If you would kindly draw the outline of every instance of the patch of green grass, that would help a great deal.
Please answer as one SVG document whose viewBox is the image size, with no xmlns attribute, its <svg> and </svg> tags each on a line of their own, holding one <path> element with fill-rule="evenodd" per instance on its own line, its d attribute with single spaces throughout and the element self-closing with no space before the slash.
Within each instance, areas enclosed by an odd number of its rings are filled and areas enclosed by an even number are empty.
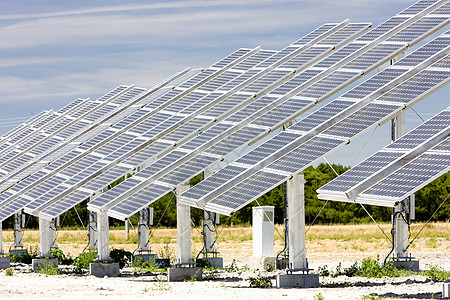
<svg viewBox="0 0 450 300">
<path fill-rule="evenodd" d="M 439 266 L 427 265 L 428 269 L 428 270 L 420 272 L 423 273 L 421 274 L 428 277 L 431 279 L 440 280 L 438 281 L 443 281 L 448 280 L 446 279 L 450 277 L 450 271 L 445 271 L 443 268 Z"/>
<path fill-rule="evenodd" d="M 49 262 L 45 261 L 43 264 L 43 266 L 39 267 L 35 272 L 35 273 L 39 273 L 47 275 L 60 275 L 61 273 L 58 267 L 54 265 Z"/>
</svg>

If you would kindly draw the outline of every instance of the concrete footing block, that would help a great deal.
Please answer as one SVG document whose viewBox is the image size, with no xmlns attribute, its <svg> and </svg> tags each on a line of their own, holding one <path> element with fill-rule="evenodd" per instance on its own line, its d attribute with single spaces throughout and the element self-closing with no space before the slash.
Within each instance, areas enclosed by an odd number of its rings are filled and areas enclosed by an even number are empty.
<svg viewBox="0 0 450 300">
<path fill-rule="evenodd" d="M 10 267 L 10 261 L 11 263 L 10 257 L 5 256 L 1 256 L 0 259 L 0 269 L 6 269 Z"/>
<path fill-rule="evenodd" d="M 419 266 L 419 261 L 417 260 L 394 260 L 393 265 L 395 268 L 400 269 L 409 270 L 414 272 L 418 272 L 420 271 Z"/>
<path fill-rule="evenodd" d="M 223 258 L 221 257 L 212 257 L 208 258 L 198 258 L 196 261 L 198 266 L 202 266 L 211 267 L 217 269 L 223 269 Z"/>
<path fill-rule="evenodd" d="M 276 257 L 262 256 L 264 257 L 251 257 L 248 262 L 250 270 L 263 270 L 270 271 L 275 270 L 276 266 Z"/>
<path fill-rule="evenodd" d="M 450 299 L 450 283 L 443 283 L 443 287 L 442 298 L 445 299 Z"/>
<path fill-rule="evenodd" d="M 56 258 L 34 258 L 36 259 L 32 259 L 32 270 L 35 271 L 41 268 L 43 268 L 47 265 L 52 265 L 56 267 L 58 267 L 58 259 Z"/>
<path fill-rule="evenodd" d="M 303 288 L 312 288 L 319 287 L 319 274 L 281 274 L 276 276 L 276 287 L 281 288 L 296 288 L 294 287 Z"/>
<path fill-rule="evenodd" d="M 154 262 L 156 258 L 156 254 L 135 254 L 137 255 L 133 255 L 132 260 L 133 264 L 136 260 L 139 260 L 143 262 L 151 261 Z"/>
<path fill-rule="evenodd" d="M 180 267 L 176 268 L 168 268 L 167 271 L 168 282 L 179 281 L 186 281 L 195 280 L 199 281 L 202 280 L 202 268 L 198 267 Z"/>
<path fill-rule="evenodd" d="M 90 263 L 89 266 L 89 274 L 98 277 L 102 277 L 106 276 L 111 277 L 116 277 L 120 275 L 120 272 L 119 263 L 115 263 L 111 262 L 112 263 Z"/>
</svg>

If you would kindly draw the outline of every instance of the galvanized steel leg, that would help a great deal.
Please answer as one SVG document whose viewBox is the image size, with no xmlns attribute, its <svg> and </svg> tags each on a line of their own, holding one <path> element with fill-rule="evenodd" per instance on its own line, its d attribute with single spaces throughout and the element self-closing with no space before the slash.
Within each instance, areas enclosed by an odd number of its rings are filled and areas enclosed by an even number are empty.
<svg viewBox="0 0 450 300">
<path fill-rule="evenodd" d="M 101 261 L 105 261 L 110 260 L 109 253 L 109 218 L 106 214 L 98 213 L 97 212 L 97 217 L 98 239 L 98 260 Z"/>
<path fill-rule="evenodd" d="M 190 210 L 190 206 L 182 204 L 177 201 L 177 235 L 178 257 L 178 264 L 191 264 L 191 231 Z M 188 184 L 184 184 L 177 187 L 177 195 L 179 195 L 190 187 Z"/>
</svg>

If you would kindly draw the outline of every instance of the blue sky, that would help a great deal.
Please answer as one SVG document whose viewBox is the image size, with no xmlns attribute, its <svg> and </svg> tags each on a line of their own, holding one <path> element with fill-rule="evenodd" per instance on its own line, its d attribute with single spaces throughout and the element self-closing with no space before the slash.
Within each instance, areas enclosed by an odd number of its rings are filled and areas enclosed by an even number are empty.
<svg viewBox="0 0 450 300">
<path fill-rule="evenodd" d="M 206 67 L 240 47 L 252 48 L 259 45 L 266 49 L 278 50 L 326 22 L 338 22 L 348 19 L 354 22 L 371 22 L 375 26 L 415 2 L 407 0 L 337 0 L 298 1 L 292 0 L 260 1 L 49 1 L 2 1 L 0 19 L 0 135 L 12 128 L 10 118 L 28 117 L 45 109 L 58 109 L 78 97 L 95 99 L 120 84 L 134 84 L 138 86 L 148 88 L 175 73 L 188 67 L 198 68 Z M 443 91 L 417 105 L 416 109 L 425 119 L 449 105 Z M 388 143 L 388 129 L 379 128 L 372 138 L 376 142 L 382 143 L 379 148 Z M 351 162 L 347 154 L 339 151 L 328 159 L 347 164 Z M 367 138 L 363 136 L 353 150 L 358 152 Z M 417 124 L 418 118 L 411 113 L 412 125 L 408 125 L 409 129 Z M 361 155 L 366 156 L 370 153 L 365 151 Z"/>
</svg>

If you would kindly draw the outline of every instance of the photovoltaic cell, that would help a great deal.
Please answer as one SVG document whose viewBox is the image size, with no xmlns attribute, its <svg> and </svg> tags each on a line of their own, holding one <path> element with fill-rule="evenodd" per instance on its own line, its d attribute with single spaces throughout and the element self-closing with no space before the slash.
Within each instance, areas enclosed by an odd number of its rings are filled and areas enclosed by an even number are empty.
<svg viewBox="0 0 450 300">
<path fill-rule="evenodd" d="M 288 93 L 304 84 L 308 81 L 315 77 L 319 74 L 323 72 L 324 71 L 318 70 L 305 70 L 305 71 L 296 76 L 288 81 L 282 84 L 281 85 L 270 92 L 271 95 L 283 95 Z"/>
<path fill-rule="evenodd" d="M 408 17 L 402 17 L 394 16 L 394 17 L 384 22 L 368 32 L 359 38 L 358 37 L 358 41 L 372 41 L 381 36 L 385 34 L 389 31 L 408 20 Z"/>
<path fill-rule="evenodd" d="M 427 33 L 432 29 L 438 25 L 444 22 L 448 22 L 448 18 L 444 17 L 424 17 L 407 28 L 387 40 L 388 41 L 409 42 L 414 40 Z"/>
<path fill-rule="evenodd" d="M 233 65 L 233 69 L 240 70 L 248 70 L 260 63 L 271 56 L 277 53 L 277 51 L 263 50 L 262 50 L 234 66 Z"/>
<path fill-rule="evenodd" d="M 307 97 L 311 98 L 318 99 L 330 93 L 338 87 L 348 82 L 349 80 L 358 78 L 361 75 L 360 72 L 344 72 L 336 71 L 299 93 L 295 96 L 302 98 L 303 97 Z"/>
<path fill-rule="evenodd" d="M 333 24 L 325 24 L 321 26 L 317 29 L 303 37 L 293 43 L 293 45 L 303 45 L 309 42 L 323 34 L 333 28 L 338 24 L 334 23 L 331 23 Z"/>
<path fill-rule="evenodd" d="M 382 152 L 378 152 L 360 164 L 347 171 L 329 183 L 320 188 L 322 190 L 331 190 L 340 192 L 344 192 L 346 191 L 356 184 L 364 180 L 368 177 L 377 172 L 391 163 L 404 154 L 405 153 L 399 152 L 388 152 L 384 151 Z"/>
<path fill-rule="evenodd" d="M 361 195 L 361 197 L 369 196 L 390 197 L 401 197 L 408 193 L 412 192 L 414 189 L 422 184 L 427 182 L 449 168 L 450 156 L 449 154 L 436 154 L 438 153 L 429 154 L 425 153 L 400 169 L 365 191 Z"/>
<path fill-rule="evenodd" d="M 223 133 L 232 127 L 234 125 L 219 123 L 198 135 L 181 146 L 180 148 L 185 149 L 193 150 L 218 136 L 218 135 Z"/>
<path fill-rule="evenodd" d="M 235 61 L 241 57 L 253 50 L 250 49 L 239 49 L 237 50 L 223 59 L 216 63 L 211 67 L 215 68 L 222 68 L 226 66 Z"/>
</svg>

